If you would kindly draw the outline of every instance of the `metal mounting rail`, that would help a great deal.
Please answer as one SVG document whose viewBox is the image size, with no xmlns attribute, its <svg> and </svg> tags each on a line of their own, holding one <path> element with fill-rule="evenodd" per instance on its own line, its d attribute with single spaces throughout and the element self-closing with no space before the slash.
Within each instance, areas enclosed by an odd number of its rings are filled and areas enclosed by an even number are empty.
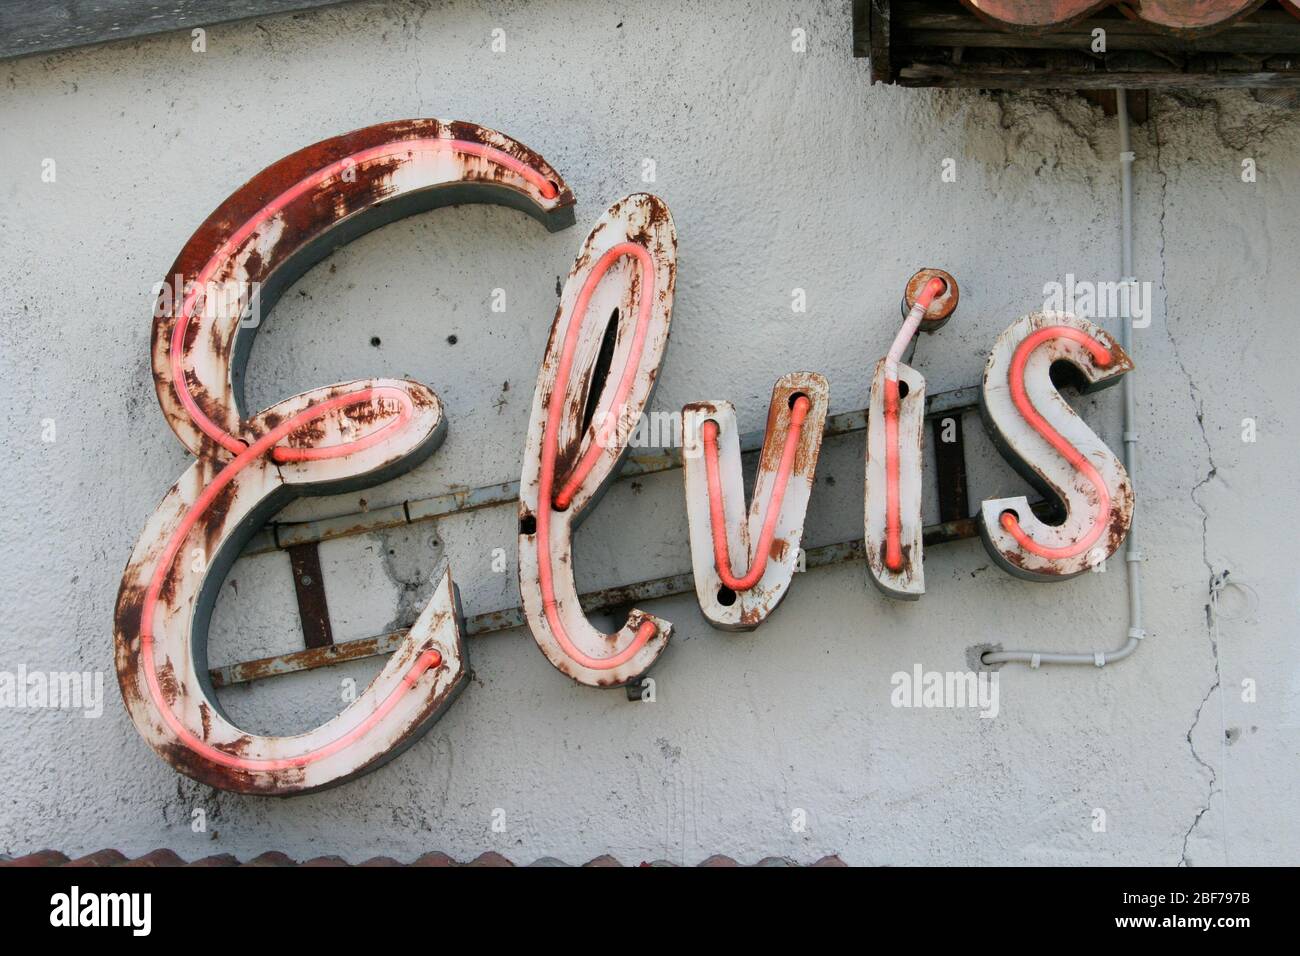
<svg viewBox="0 0 1300 956">
<path fill-rule="evenodd" d="M 515 480 L 418 499 L 411 499 L 395 505 L 306 522 L 270 523 L 250 541 L 244 550 L 243 555 L 262 554 L 306 544 L 372 532 L 495 506 L 516 503 L 519 495 L 519 482 Z M 618 476 L 620 480 L 681 468 L 680 448 L 646 448 L 629 452 Z M 972 411 L 978 408 L 979 386 L 968 386 L 927 396 L 927 417 Z M 860 409 L 828 416 L 824 432 L 826 438 L 866 431 L 867 409 Z M 741 437 L 742 453 L 758 452 L 763 446 L 764 432 L 748 432 Z"/>
<path fill-rule="evenodd" d="M 405 629 L 385 634 L 213 668 L 209 672 L 213 685 L 218 688 L 285 674 L 314 669 L 338 663 L 389 654 L 398 647 L 405 635 Z M 693 573 L 687 572 L 582 594 L 581 605 L 587 613 L 625 608 L 635 603 L 694 592 Z M 477 637 L 524 626 L 523 608 L 514 607 L 471 616 L 466 619 L 466 635 Z M 864 559 L 864 544 L 861 538 L 807 549 L 805 567 L 809 569 Z M 926 547 L 975 537 L 979 534 L 976 518 L 966 518 L 927 526 L 922 539 Z M 1043 518 L 1050 510 L 1045 502 L 1037 502 L 1031 507 Z"/>
<path fill-rule="evenodd" d="M 306 522 L 272 523 L 251 540 L 244 555 L 286 550 L 295 557 L 295 578 L 307 646 L 304 650 L 211 668 L 209 677 L 217 688 L 391 653 L 403 641 L 404 629 L 335 644 L 319 609 L 325 607 L 324 584 L 318 570 L 305 583 L 298 579 L 298 567 L 319 568 L 310 555 L 319 542 L 427 521 L 518 501 L 518 480 L 428 497 L 372 510 Z M 924 528 L 924 545 L 929 546 L 975 537 L 979 532 L 976 520 L 966 514 L 968 501 L 961 429 L 955 428 L 956 441 L 939 448 L 938 460 L 941 522 Z M 628 607 L 635 603 L 693 592 L 693 575 L 689 572 L 590 592 L 581 596 L 582 608 L 589 613 Z M 681 468 L 680 448 L 649 448 L 630 452 L 619 474 L 619 480 Z M 969 386 L 928 395 L 926 417 L 933 419 L 960 415 L 978 409 L 979 386 Z M 517 606 L 468 616 L 465 633 L 474 637 L 524 626 L 523 609 Z M 863 544 L 860 538 L 805 550 L 806 569 L 863 559 Z M 828 438 L 867 430 L 866 408 L 828 416 L 823 434 Z M 754 453 L 762 449 L 764 433 L 750 432 L 741 437 L 742 453 Z M 1042 516 L 1048 512 L 1046 502 L 1033 505 Z M 303 604 L 304 593 L 312 597 L 307 606 Z"/>
</svg>

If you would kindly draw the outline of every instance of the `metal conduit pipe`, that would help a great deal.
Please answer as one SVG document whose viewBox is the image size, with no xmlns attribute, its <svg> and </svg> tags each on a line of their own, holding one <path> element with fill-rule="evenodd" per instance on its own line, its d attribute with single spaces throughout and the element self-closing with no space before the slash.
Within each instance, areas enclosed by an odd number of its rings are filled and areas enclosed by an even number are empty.
<svg viewBox="0 0 1300 956">
<path fill-rule="evenodd" d="M 1125 644 L 1111 652 L 994 651 L 984 653 L 980 658 L 985 664 L 1026 663 L 1035 668 L 1044 663 L 1069 664 L 1093 664 L 1098 667 L 1126 658 L 1134 652 L 1145 635 L 1142 625 L 1142 598 L 1140 568 L 1142 557 L 1137 544 L 1137 523 L 1135 515 L 1126 539 L 1125 557 L 1129 612 L 1129 624 Z M 1122 281 L 1128 294 L 1120 296 L 1121 317 L 1120 342 L 1126 353 L 1132 354 L 1132 329 L 1131 298 L 1137 287 L 1133 263 L 1133 190 L 1132 167 L 1134 156 L 1131 146 L 1130 125 L 1125 90 L 1116 89 L 1120 151 L 1119 156 L 1121 179 L 1121 255 Z M 1133 484 L 1137 485 L 1137 434 L 1135 428 L 1135 412 L 1134 373 L 1122 377 L 1124 465 Z"/>
</svg>

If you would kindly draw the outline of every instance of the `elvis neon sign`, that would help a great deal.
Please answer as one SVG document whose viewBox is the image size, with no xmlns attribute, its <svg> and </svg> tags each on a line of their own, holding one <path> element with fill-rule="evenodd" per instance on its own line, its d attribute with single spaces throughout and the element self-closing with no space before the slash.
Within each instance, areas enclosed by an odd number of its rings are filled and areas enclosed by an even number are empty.
<svg viewBox="0 0 1300 956">
<path fill-rule="evenodd" d="M 174 768 L 212 786 L 241 792 L 286 795 L 332 786 L 374 769 L 409 745 L 443 713 L 468 682 L 468 661 L 458 594 L 449 566 L 438 568 L 433 599 L 371 685 L 335 718 L 304 734 L 284 738 L 246 733 L 224 716 L 207 675 L 207 629 L 217 589 L 248 539 L 293 497 L 347 491 L 387 481 L 433 454 L 448 429 L 444 408 L 431 387 L 409 380 L 373 379 L 314 388 L 250 416 L 243 409 L 243 370 L 257 325 L 246 322 L 248 302 L 204 302 L 202 291 L 216 283 L 256 289 L 264 312 L 297 277 L 339 245 L 403 216 L 449 204 L 489 201 L 521 209 L 553 231 L 573 224 L 574 195 L 543 157 L 501 133 L 470 124 L 413 120 L 382 124 L 312 145 L 273 164 L 228 198 L 193 235 L 169 272 L 186 280 L 152 324 L 152 365 L 159 402 L 171 429 L 196 458 L 147 521 L 123 577 L 115 614 L 116 663 L 124 701 L 141 736 Z M 612 635 L 593 628 L 581 607 L 572 571 L 572 532 L 618 473 L 629 436 L 613 423 L 639 418 L 647 407 L 667 345 L 676 275 L 676 234 L 667 205 L 655 196 L 633 193 L 609 207 L 583 243 L 561 296 L 538 379 L 524 453 L 519 506 L 519 579 L 526 621 L 543 654 L 557 669 L 583 684 L 614 687 L 639 680 L 669 644 L 672 623 L 636 608 Z M 1066 313 L 1037 313 L 1018 320 L 999 337 L 985 369 L 981 408 L 1003 453 L 1062 510 L 1063 523 L 1038 520 L 1023 497 L 983 502 L 981 536 L 1001 567 L 1034 580 L 1053 581 L 1076 575 L 1116 551 L 1127 532 L 1134 497 L 1123 467 L 1052 386 L 1052 364 L 1070 363 L 1088 389 L 1106 387 L 1133 367 L 1106 332 Z M 791 587 L 829 405 L 829 384 L 815 372 L 793 372 L 777 380 L 751 504 L 746 513 L 735 410 L 723 400 L 692 402 L 682 410 L 685 494 L 696 595 L 705 618 L 718 629 L 751 630 L 762 624 Z M 904 301 L 905 323 L 872 379 L 866 464 L 865 534 L 871 578 L 889 596 L 916 600 L 924 591 L 920 518 L 924 379 L 901 360 L 916 330 L 936 331 L 957 308 L 957 281 L 947 273 L 929 269 L 914 276 Z M 596 374 L 604 351 L 609 374 Z"/>
</svg>

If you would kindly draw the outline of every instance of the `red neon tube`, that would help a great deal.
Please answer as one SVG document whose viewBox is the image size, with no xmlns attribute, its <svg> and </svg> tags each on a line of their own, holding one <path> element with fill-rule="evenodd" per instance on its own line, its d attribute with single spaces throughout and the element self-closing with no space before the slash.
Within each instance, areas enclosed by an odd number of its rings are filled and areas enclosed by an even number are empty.
<svg viewBox="0 0 1300 956">
<path fill-rule="evenodd" d="M 907 345 L 915 334 L 921 321 L 936 295 L 943 291 L 946 284 L 943 279 L 936 277 L 930 280 L 920 292 L 886 358 L 884 396 L 886 475 L 886 545 L 885 564 L 888 569 L 896 573 L 902 570 L 901 527 L 899 413 L 900 395 L 897 366 Z"/>
<path fill-rule="evenodd" d="M 242 450 L 204 489 L 171 536 L 151 580 L 142 605 L 140 632 L 142 661 L 151 698 L 169 728 L 187 748 L 220 765 L 246 771 L 271 771 L 303 767 L 337 753 L 365 735 L 387 716 L 401 699 L 427 671 L 441 666 L 442 658 L 438 651 L 431 648 L 422 652 L 387 698 L 357 726 L 324 746 L 298 757 L 277 759 L 237 757 L 215 747 L 191 733 L 175 715 L 162 691 L 155 666 L 153 621 L 165 579 L 190 531 L 216 498 L 244 468 L 265 454 L 287 435 L 337 409 L 362 404 L 376 398 L 388 398 L 400 403 L 399 417 L 393 422 L 357 441 L 319 450 L 339 454 L 370 447 L 389 426 L 403 427 L 410 419 L 414 407 L 406 391 L 390 386 L 382 386 L 336 396 L 309 407 L 288 419 Z"/>
<path fill-rule="evenodd" d="M 624 242 L 607 250 L 591 269 L 580 291 L 567 329 L 554 384 L 550 396 L 543 439 L 539 481 L 536 539 L 540 586 L 544 613 L 556 641 L 568 656 L 583 667 L 595 670 L 614 669 L 631 659 L 658 631 L 652 621 L 643 621 L 627 647 L 611 656 L 598 658 L 584 654 L 570 639 L 560 617 L 555 595 L 549 544 L 551 510 L 564 510 L 589 474 L 604 446 L 605 427 L 598 428 L 598 436 L 575 466 L 560 493 L 553 495 L 561 416 L 579 334 L 594 290 L 613 264 L 624 257 L 636 259 L 641 272 L 637 323 L 631 347 L 612 407 L 616 412 L 622 407 L 632 386 L 642 351 L 655 297 L 655 265 L 648 251 L 636 243 Z"/>
<path fill-rule="evenodd" d="M 1069 339 L 1086 347 L 1097 365 L 1104 367 L 1112 362 L 1111 354 L 1101 343 L 1080 330 L 1067 326 L 1053 326 L 1040 329 L 1024 339 L 1015 351 L 1009 371 L 1009 383 L 1013 402 L 1024 418 L 1068 463 L 1085 477 L 1096 489 L 1099 509 L 1090 532 L 1073 545 L 1062 548 L 1050 548 L 1039 545 L 1023 531 L 1014 512 L 1006 511 L 1001 516 L 1001 525 L 1016 541 L 1023 550 L 1047 559 L 1062 559 L 1075 557 L 1090 549 L 1100 537 L 1109 522 L 1111 505 L 1110 497 L 1104 482 L 1094 466 L 1082 454 L 1048 423 L 1032 404 L 1024 382 L 1025 367 L 1032 352 L 1042 344 L 1057 338 Z"/>
<path fill-rule="evenodd" d="M 736 592 L 749 590 L 763 577 L 787 485 L 792 470 L 794 457 L 811 403 L 805 395 L 799 395 L 794 401 L 775 484 L 765 513 L 759 540 L 752 552 L 751 566 L 744 577 L 737 576 L 731 565 L 719 475 L 717 442 L 718 424 L 706 419 L 702 427 L 711 526 L 715 563 L 720 579 L 725 586 Z"/>
<path fill-rule="evenodd" d="M 330 179 L 357 165 L 385 157 L 422 151 L 435 152 L 450 150 L 484 158 L 517 174 L 536 187 L 545 199 L 553 199 L 557 194 L 555 185 L 535 170 L 504 151 L 472 141 L 432 138 L 422 138 L 387 143 L 366 149 L 330 164 L 306 177 L 265 205 L 226 240 L 198 273 L 191 291 L 185 297 L 173 331 L 170 347 L 171 372 L 174 385 L 183 406 L 195 424 L 203 433 L 236 456 L 247 447 L 247 443 L 225 431 L 201 410 L 190 392 L 184 366 L 184 347 L 185 335 L 198 296 L 221 266 L 252 235 L 295 200 Z M 332 456 L 312 450 L 276 447 L 271 450 L 273 459 L 280 462 L 323 459 Z"/>
</svg>

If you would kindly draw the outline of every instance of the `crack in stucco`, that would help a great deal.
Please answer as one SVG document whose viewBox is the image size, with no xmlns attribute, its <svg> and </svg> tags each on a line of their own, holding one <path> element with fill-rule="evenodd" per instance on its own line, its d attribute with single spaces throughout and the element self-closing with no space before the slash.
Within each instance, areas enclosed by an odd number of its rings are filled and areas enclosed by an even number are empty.
<svg viewBox="0 0 1300 956">
<path fill-rule="evenodd" d="M 417 112 L 421 111 L 422 99 L 420 90 L 424 75 L 423 59 L 418 55 L 421 42 L 421 33 L 425 18 L 432 5 L 427 2 L 415 3 L 416 14 L 413 20 L 405 9 L 400 13 L 401 29 L 407 41 L 406 48 L 415 65 L 413 84 L 414 100 L 417 105 Z"/>
<path fill-rule="evenodd" d="M 1213 593 L 1216 574 L 1208 554 L 1209 512 L 1199 497 L 1201 490 L 1217 477 L 1217 467 L 1204 421 L 1204 402 L 1199 389 L 1182 356 L 1171 326 L 1168 300 L 1166 247 L 1167 239 L 1166 229 L 1168 173 L 1163 169 L 1160 132 L 1157 118 L 1153 112 L 1151 123 L 1156 173 L 1160 176 L 1160 211 L 1157 228 L 1159 240 L 1160 286 L 1165 295 L 1164 327 L 1174 360 L 1187 383 L 1188 393 L 1194 407 L 1197 425 L 1205 451 L 1207 466 L 1206 475 L 1191 488 L 1189 496 L 1201 515 L 1201 557 L 1209 575 L 1209 589 Z M 1217 642 L 1214 635 L 1211 604 L 1206 604 L 1206 624 L 1214 668 L 1213 681 L 1198 705 L 1185 737 L 1193 759 L 1209 773 L 1205 803 L 1197 811 L 1183 838 L 1178 866 L 1188 866 L 1188 845 L 1192 834 L 1211 807 L 1218 788 L 1218 773 L 1214 767 L 1199 755 L 1193 739 L 1205 704 L 1221 686 L 1221 669 Z"/>
<path fill-rule="evenodd" d="M 1215 691 L 1221 689 L 1217 645 L 1211 636 L 1211 643 L 1214 650 L 1215 668 L 1215 680 L 1197 707 L 1194 719 L 1186 734 L 1186 739 L 1193 758 L 1210 773 L 1209 788 L 1204 806 L 1198 809 L 1194 818 L 1184 834 L 1179 863 L 1180 868 L 1189 866 L 1188 855 L 1188 844 L 1192 835 L 1205 813 L 1209 811 L 1212 805 L 1218 779 L 1218 775 L 1214 767 L 1201 758 L 1195 747 L 1193 735 L 1199 723 L 1203 708 Z"/>
</svg>

